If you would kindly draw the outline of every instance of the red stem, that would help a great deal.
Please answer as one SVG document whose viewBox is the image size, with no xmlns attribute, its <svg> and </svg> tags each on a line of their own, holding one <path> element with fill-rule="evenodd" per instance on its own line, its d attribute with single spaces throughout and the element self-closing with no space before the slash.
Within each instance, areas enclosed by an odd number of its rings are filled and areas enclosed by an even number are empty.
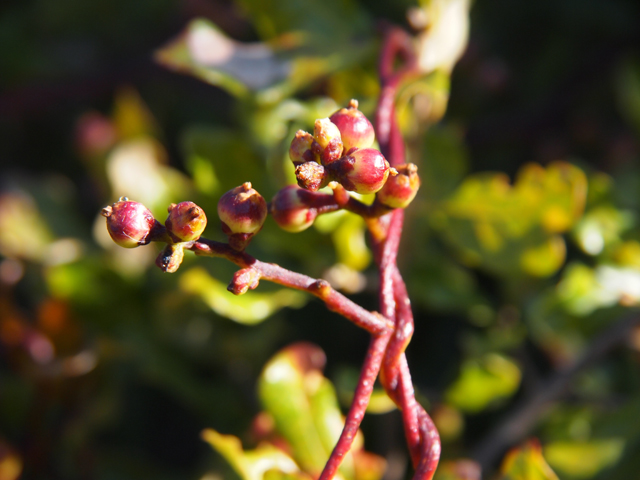
<svg viewBox="0 0 640 480">
<path fill-rule="evenodd" d="M 401 411 L 407 442 L 415 469 L 414 480 L 431 480 L 438 464 L 441 447 L 439 435 L 436 428 L 428 414 L 416 401 L 406 358 L 404 353 L 413 333 L 414 323 L 406 287 L 396 264 L 397 251 L 402 228 L 403 214 L 394 212 L 386 232 L 386 238 L 380 238 L 380 225 L 371 230 L 380 252 L 380 245 L 384 240 L 384 250 L 377 259 L 380 270 L 380 310 L 386 318 L 394 322 L 394 331 L 388 344 L 382 366 L 381 381 L 388 394 Z M 404 144 L 395 113 L 395 99 L 398 87 L 403 80 L 414 72 L 416 67 L 415 57 L 409 36 L 400 29 L 392 29 L 387 34 L 381 57 L 380 73 L 382 86 L 376 117 L 376 129 L 382 153 L 392 166 L 406 163 Z M 404 67 L 394 71 L 394 65 L 398 56 L 405 61 Z M 389 262 L 385 255 L 394 261 Z"/>
<path fill-rule="evenodd" d="M 393 331 L 389 330 L 383 334 L 372 338 L 358 383 L 353 401 L 346 418 L 344 428 L 336 446 L 332 452 L 319 480 L 331 480 L 346 454 L 350 449 L 354 438 L 364 416 L 377 377 L 390 339 Z M 382 249 L 380 257 L 381 272 L 386 272 L 381 277 L 384 284 L 381 288 L 381 304 L 388 308 L 389 301 L 393 304 L 394 293 L 393 288 L 393 275 L 400 238 L 403 215 L 403 210 L 395 210 L 392 214 L 391 225 L 395 226 L 394 231 L 395 235 L 389 236 Z M 385 317 L 389 318 L 388 313 L 394 314 L 392 310 L 386 311 L 382 310 Z M 389 308 L 394 309 L 393 305 Z"/>
<path fill-rule="evenodd" d="M 370 312 L 352 301 L 332 288 L 328 282 L 291 271 L 274 264 L 262 262 L 243 252 L 238 252 L 234 250 L 227 244 L 201 238 L 187 248 L 199 255 L 225 258 L 242 268 L 250 268 L 256 271 L 260 278 L 295 289 L 305 291 L 314 295 L 323 300 L 329 309 L 342 315 L 358 326 L 375 335 L 383 334 L 392 330 L 392 325 L 376 312 Z"/>
<path fill-rule="evenodd" d="M 353 442 L 366 411 L 381 364 L 391 333 L 391 331 L 382 335 L 374 335 L 371 340 L 354 395 L 353 401 L 345 420 L 345 425 L 339 439 L 330 456 L 318 480 L 332 480 L 346 454 L 350 451 Z"/>
</svg>

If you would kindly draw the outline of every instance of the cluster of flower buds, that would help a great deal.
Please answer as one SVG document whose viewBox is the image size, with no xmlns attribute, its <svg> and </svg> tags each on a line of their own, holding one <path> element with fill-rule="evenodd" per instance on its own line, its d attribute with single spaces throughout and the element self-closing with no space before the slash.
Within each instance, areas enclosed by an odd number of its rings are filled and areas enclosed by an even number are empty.
<svg viewBox="0 0 640 480">
<path fill-rule="evenodd" d="M 270 205 L 270 212 L 277 223 L 284 229 L 291 232 L 299 232 L 309 227 L 324 207 L 322 199 L 313 195 L 317 190 L 334 182 L 341 185 L 345 190 L 362 194 L 376 194 L 376 216 L 394 208 L 405 208 L 414 198 L 420 185 L 415 164 L 407 164 L 392 168 L 379 150 L 372 148 L 375 138 L 373 126 L 359 109 L 357 101 L 351 100 L 348 107 L 338 110 L 328 118 L 316 120 L 313 135 L 301 130 L 296 133 L 289 150 L 289 155 L 296 169 L 296 176 L 299 187 L 292 186 L 286 187 L 276 194 Z M 334 196 L 339 192 L 334 187 Z"/>
<path fill-rule="evenodd" d="M 345 190 L 363 194 L 375 193 L 378 215 L 395 208 L 404 208 L 413 200 L 420 185 L 416 165 L 408 164 L 392 168 L 381 153 L 373 148 L 374 130 L 370 122 L 358 109 L 358 101 L 352 100 L 347 108 L 340 109 L 328 118 L 315 121 L 314 135 L 299 130 L 291 144 L 289 154 L 295 166 L 299 186 L 292 185 L 279 190 L 268 207 L 263 197 L 247 182 L 226 192 L 220 199 L 217 208 L 223 231 L 228 237 L 230 247 L 237 251 L 243 251 L 256 233 L 260 231 L 269 212 L 277 224 L 286 231 L 299 232 L 311 226 L 318 215 L 341 208 L 349 197 Z M 114 204 L 103 209 L 102 215 L 106 217 L 108 232 L 116 244 L 130 249 L 156 240 L 166 244 L 155 263 L 165 272 L 175 272 L 182 263 L 185 248 L 189 248 L 199 239 L 207 224 L 206 215 L 200 207 L 188 201 L 170 205 L 164 226 L 157 221 L 145 206 L 122 197 Z M 315 192 L 330 182 L 338 182 L 344 189 L 334 188 L 334 196 Z M 345 202 L 336 201 L 339 190 L 346 196 Z"/>
<path fill-rule="evenodd" d="M 121 197 L 118 201 L 102 210 L 102 214 L 106 219 L 107 229 L 114 242 L 120 246 L 127 248 L 132 248 L 155 241 L 167 242 L 166 246 L 156 259 L 156 263 L 164 272 L 175 272 L 181 264 L 184 257 L 183 249 L 185 245 L 198 239 L 206 227 L 207 219 L 204 211 L 193 202 L 182 202 L 178 204 L 171 204 L 168 209 L 169 214 L 164 226 L 154 218 L 151 212 L 141 203 L 130 201 L 125 197 Z"/>
<path fill-rule="evenodd" d="M 125 197 L 121 197 L 118 202 L 104 208 L 101 213 L 106 219 L 107 229 L 114 242 L 122 247 L 133 248 L 156 240 L 167 244 L 156 259 L 156 265 L 166 272 L 175 272 L 180 266 L 184 257 L 184 249 L 189 248 L 200 238 L 207 224 L 207 218 L 202 208 L 190 201 L 170 205 L 164 226 L 157 221 L 145 206 L 137 202 L 130 201 Z M 243 251 L 249 243 L 251 239 L 262 227 L 268 212 L 267 204 L 262 196 L 247 182 L 225 193 L 218 203 L 218 212 L 222 225 L 222 230 L 228 235 L 230 247 L 238 251 Z"/>
<path fill-rule="evenodd" d="M 297 132 L 291 144 L 289 155 L 296 168 L 296 176 L 299 186 L 306 190 L 315 191 L 325 186 L 331 181 L 336 181 L 348 190 L 363 194 L 374 193 L 380 190 L 393 170 L 380 152 L 372 148 L 375 137 L 373 126 L 359 109 L 357 101 L 352 99 L 348 107 L 339 110 L 328 118 L 316 120 L 313 135 L 301 130 Z"/>
</svg>

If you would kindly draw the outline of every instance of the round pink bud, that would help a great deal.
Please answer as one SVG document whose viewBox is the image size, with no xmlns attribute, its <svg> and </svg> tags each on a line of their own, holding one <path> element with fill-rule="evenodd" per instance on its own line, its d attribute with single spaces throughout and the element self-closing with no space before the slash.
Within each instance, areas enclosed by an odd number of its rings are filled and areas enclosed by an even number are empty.
<svg viewBox="0 0 640 480">
<path fill-rule="evenodd" d="M 375 134 L 373 126 L 362 112 L 358 110 L 358 102 L 352 99 L 348 108 L 343 108 L 334 113 L 330 118 L 331 122 L 336 125 L 340 132 L 344 148 L 344 152 L 348 152 L 353 148 L 365 149 L 372 146 L 375 138 Z"/>
<path fill-rule="evenodd" d="M 347 190 L 362 194 L 367 194 L 374 193 L 380 190 L 387 180 L 390 171 L 390 167 L 384 156 L 377 150 L 369 148 L 365 149 L 358 149 L 353 151 L 327 167 L 328 173 L 336 180 Z"/>
<path fill-rule="evenodd" d="M 302 130 L 299 129 L 291 143 L 289 151 L 289 156 L 295 166 L 308 162 L 316 160 L 316 156 L 312 150 L 312 146 L 314 139 L 312 135 Z"/>
<path fill-rule="evenodd" d="M 222 222 L 223 231 L 229 235 L 234 234 L 255 234 L 261 229 L 267 214 L 267 206 L 264 199 L 252 186 L 250 182 L 247 182 L 226 192 L 220 199 L 218 203 L 218 214 Z"/>
<path fill-rule="evenodd" d="M 295 185 L 290 185 L 280 190 L 271 201 L 270 208 L 270 212 L 277 224 L 286 231 L 294 233 L 303 231 L 312 225 L 317 215 L 317 209 L 308 207 L 303 201 L 301 195 L 309 193 Z"/>
<path fill-rule="evenodd" d="M 148 243 L 147 238 L 151 230 L 155 223 L 155 219 L 149 210 L 141 203 L 130 201 L 125 197 L 121 197 L 118 202 L 104 208 L 101 213 L 106 219 L 107 229 L 113 241 L 121 247 L 132 248 Z"/>
<path fill-rule="evenodd" d="M 194 203 L 189 201 L 185 201 L 177 204 L 171 204 L 168 209 L 169 214 L 165 222 L 166 229 L 173 237 L 179 241 L 185 242 L 197 240 L 203 232 L 207 223 L 207 219 L 203 209 L 198 206 Z"/>
<path fill-rule="evenodd" d="M 408 206 L 415 197 L 420 186 L 420 179 L 417 173 L 417 165 L 410 163 L 396 167 L 398 174 L 389 178 L 380 191 L 377 192 L 376 197 L 377 201 L 382 204 L 391 208 L 404 208 Z"/>
<path fill-rule="evenodd" d="M 322 164 L 326 165 L 340 158 L 343 152 L 343 144 L 338 127 L 327 118 L 315 120 L 314 135 L 315 142 L 313 145 L 315 152 L 320 158 Z"/>
</svg>

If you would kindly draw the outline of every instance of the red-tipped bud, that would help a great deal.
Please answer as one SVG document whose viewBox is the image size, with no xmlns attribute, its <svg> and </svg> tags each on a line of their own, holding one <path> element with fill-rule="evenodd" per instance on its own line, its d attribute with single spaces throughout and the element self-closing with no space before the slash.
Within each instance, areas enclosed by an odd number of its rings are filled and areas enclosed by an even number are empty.
<svg viewBox="0 0 640 480">
<path fill-rule="evenodd" d="M 312 225 L 317 215 L 317 210 L 306 205 L 302 200 L 301 195 L 309 193 L 295 185 L 290 185 L 280 190 L 271 201 L 270 212 L 277 224 L 283 229 L 292 233 L 303 231 Z"/>
<path fill-rule="evenodd" d="M 299 129 L 291 143 L 289 151 L 289 156 L 295 166 L 312 161 L 316 161 L 316 156 L 312 150 L 312 146 L 314 141 L 313 136 L 307 132 L 300 130 Z"/>
<path fill-rule="evenodd" d="M 149 210 L 141 203 L 130 201 L 125 197 L 121 197 L 118 202 L 104 208 L 101 213 L 106 219 L 107 229 L 113 241 L 121 247 L 132 248 L 148 243 L 147 238 L 155 223 L 155 219 Z"/>
<path fill-rule="evenodd" d="M 179 269 L 184 257 L 183 244 L 178 243 L 176 244 L 167 244 L 163 250 L 160 253 L 156 259 L 156 264 L 164 273 L 173 273 Z"/>
<path fill-rule="evenodd" d="M 320 188 L 324 187 L 328 182 L 325 172 L 325 167 L 313 161 L 302 164 L 296 167 L 296 178 L 299 186 L 304 189 L 315 192 Z"/>
<path fill-rule="evenodd" d="M 348 108 L 344 108 L 337 111 L 330 117 L 330 121 L 337 126 L 340 132 L 345 153 L 353 148 L 364 149 L 372 146 L 375 138 L 375 134 L 373 126 L 362 112 L 358 110 L 358 102 L 352 99 Z"/>
<path fill-rule="evenodd" d="M 362 194 L 367 194 L 374 193 L 380 190 L 386 182 L 390 172 L 390 168 L 388 163 L 382 154 L 378 150 L 367 148 L 369 149 L 358 149 L 343 157 L 339 160 L 327 166 L 327 172 L 347 190 Z"/>
<path fill-rule="evenodd" d="M 166 229 L 178 241 L 186 242 L 196 240 L 202 235 L 207 223 L 207 219 L 203 210 L 193 202 L 187 201 L 177 204 L 171 204 L 168 209 L 169 214 L 165 222 Z"/>
<path fill-rule="evenodd" d="M 408 206 L 414 198 L 420 186 L 420 179 L 417 173 L 417 165 L 410 163 L 396 167 L 398 174 L 389 178 L 380 191 L 377 192 L 376 197 L 377 201 L 382 204 L 391 208 L 404 208 Z"/>
<path fill-rule="evenodd" d="M 245 183 L 226 192 L 220 199 L 218 205 L 218 214 L 224 225 L 223 228 L 227 233 L 248 233 L 255 234 L 261 229 L 267 214 L 267 206 L 264 199 L 252 186 L 250 182 Z"/>
<path fill-rule="evenodd" d="M 314 135 L 315 142 L 313 148 L 320 158 L 323 165 L 326 165 L 340 158 L 343 152 L 343 144 L 338 127 L 327 118 L 315 120 Z"/>
<path fill-rule="evenodd" d="M 261 229 L 266 218 L 267 212 L 267 206 L 264 199 L 252 186 L 250 182 L 245 183 L 225 193 L 220 199 L 218 205 L 218 214 L 222 222 L 222 229 L 229 237 L 230 246 L 236 250 L 240 251 L 244 250 L 253 236 Z"/>
</svg>

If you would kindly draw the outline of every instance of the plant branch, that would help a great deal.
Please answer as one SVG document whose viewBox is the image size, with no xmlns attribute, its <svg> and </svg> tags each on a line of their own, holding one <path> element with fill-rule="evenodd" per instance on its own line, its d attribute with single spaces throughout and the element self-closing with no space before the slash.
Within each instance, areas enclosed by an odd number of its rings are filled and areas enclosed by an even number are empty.
<svg viewBox="0 0 640 480">
<path fill-rule="evenodd" d="M 370 312 L 352 301 L 332 288 L 328 282 L 291 271 L 274 264 L 262 262 L 244 252 L 235 251 L 227 244 L 202 238 L 184 247 L 193 251 L 198 255 L 225 258 L 244 269 L 252 269 L 256 277 L 249 288 L 255 288 L 261 278 L 285 286 L 310 293 L 324 301 L 329 309 L 342 315 L 358 326 L 375 335 L 386 333 L 392 330 L 393 326 L 381 316 L 374 312 Z"/>
</svg>

